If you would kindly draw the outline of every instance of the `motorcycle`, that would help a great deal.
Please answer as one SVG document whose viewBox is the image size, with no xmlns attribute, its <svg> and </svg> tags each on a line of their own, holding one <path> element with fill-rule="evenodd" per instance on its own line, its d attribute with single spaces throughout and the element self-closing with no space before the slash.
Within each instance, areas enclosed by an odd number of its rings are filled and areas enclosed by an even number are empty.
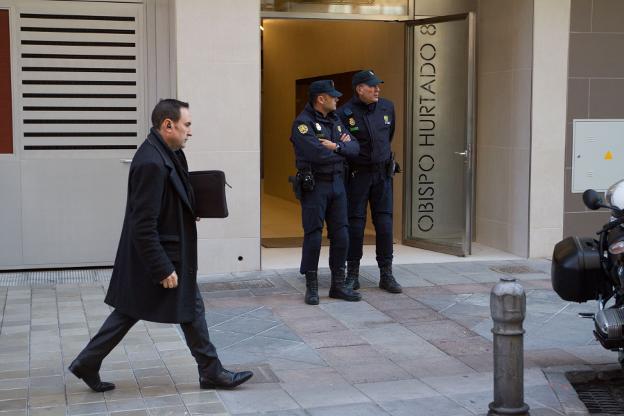
<svg viewBox="0 0 624 416">
<path fill-rule="evenodd" d="M 554 291 L 565 301 L 584 303 L 593 300 L 597 300 L 597 311 L 593 313 L 579 313 L 580 318 L 594 319 L 594 336 L 604 348 L 618 352 L 618 360 L 624 369 L 624 179 L 610 187 L 605 194 L 606 204 L 595 190 L 589 189 L 583 193 L 583 202 L 590 210 L 607 209 L 611 211 L 611 216 L 608 222 L 597 232 L 598 238 L 572 236 L 564 239 L 555 245 L 552 259 L 551 280 Z"/>
</svg>

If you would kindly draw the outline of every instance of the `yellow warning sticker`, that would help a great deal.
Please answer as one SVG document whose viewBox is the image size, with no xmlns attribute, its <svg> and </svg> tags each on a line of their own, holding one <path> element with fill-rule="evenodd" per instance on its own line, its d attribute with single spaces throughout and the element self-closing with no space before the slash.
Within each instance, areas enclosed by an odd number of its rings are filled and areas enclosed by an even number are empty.
<svg viewBox="0 0 624 416">
<path fill-rule="evenodd" d="M 612 160 L 613 158 L 613 154 L 609 151 L 607 151 L 604 157 L 605 160 Z"/>
</svg>

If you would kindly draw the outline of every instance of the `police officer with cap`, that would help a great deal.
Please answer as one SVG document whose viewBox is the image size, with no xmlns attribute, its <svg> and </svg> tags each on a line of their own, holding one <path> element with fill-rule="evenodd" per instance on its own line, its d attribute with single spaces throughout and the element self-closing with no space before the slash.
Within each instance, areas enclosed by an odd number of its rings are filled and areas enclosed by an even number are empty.
<svg viewBox="0 0 624 416">
<path fill-rule="evenodd" d="M 347 198 L 345 189 L 344 176 L 346 157 L 358 155 L 359 145 L 348 133 L 335 112 L 338 99 L 342 94 L 335 89 L 333 81 L 329 80 L 313 81 L 309 88 L 309 100 L 304 109 L 293 122 L 291 140 L 294 146 L 298 176 L 305 182 L 300 197 L 304 235 L 300 273 L 305 274 L 306 284 L 305 303 L 316 306 L 319 302 L 317 273 L 324 221 L 326 222 L 330 241 L 329 264 L 331 272 L 331 287 L 329 293 L 329 297 L 350 301 L 358 301 L 362 298 L 360 294 L 345 286 L 345 264 L 348 246 L 348 229 Z"/>
<path fill-rule="evenodd" d="M 392 177 L 396 169 L 391 150 L 391 145 L 395 128 L 395 110 L 391 101 L 379 97 L 381 81 L 372 70 L 362 70 L 353 75 L 352 84 L 354 91 L 354 96 L 337 111 L 344 124 L 360 144 L 360 152 L 356 157 L 349 157 L 350 176 L 348 184 L 348 207 L 350 244 L 347 259 L 347 286 L 355 290 L 359 289 L 359 267 L 362 256 L 363 241 L 367 209 L 369 203 L 376 234 L 376 258 L 380 271 L 379 287 L 391 293 L 402 293 L 401 285 L 395 279 L 392 272 L 393 248 L 393 184 Z"/>
</svg>

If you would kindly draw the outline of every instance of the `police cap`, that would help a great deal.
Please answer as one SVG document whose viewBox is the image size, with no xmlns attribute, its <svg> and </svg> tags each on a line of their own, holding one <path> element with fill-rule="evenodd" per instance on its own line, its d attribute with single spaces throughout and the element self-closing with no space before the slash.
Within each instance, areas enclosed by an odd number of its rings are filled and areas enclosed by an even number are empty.
<svg viewBox="0 0 624 416">
<path fill-rule="evenodd" d="M 343 94 L 336 90 L 334 86 L 334 82 L 331 80 L 319 80 L 311 83 L 309 89 L 309 95 L 311 99 L 321 94 L 326 93 L 333 97 L 339 97 Z"/>
<path fill-rule="evenodd" d="M 360 84 L 364 83 L 370 86 L 374 86 L 384 82 L 376 76 L 372 70 L 368 69 L 357 72 L 353 77 L 352 80 L 352 86 L 354 87 Z"/>
</svg>

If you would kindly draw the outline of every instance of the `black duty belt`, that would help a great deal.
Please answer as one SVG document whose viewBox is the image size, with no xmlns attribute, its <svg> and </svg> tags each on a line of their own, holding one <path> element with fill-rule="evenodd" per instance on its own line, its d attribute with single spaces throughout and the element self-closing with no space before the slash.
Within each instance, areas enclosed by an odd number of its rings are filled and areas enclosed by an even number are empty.
<svg viewBox="0 0 624 416">
<path fill-rule="evenodd" d="M 336 176 L 340 176 L 344 173 L 341 171 L 335 171 L 333 172 L 328 172 L 324 173 L 318 172 L 314 172 L 314 178 L 318 181 L 330 181 L 330 182 L 334 180 Z"/>
<path fill-rule="evenodd" d="M 349 167 L 351 171 L 368 172 L 376 172 L 385 171 L 387 165 L 389 161 L 376 163 L 368 164 L 350 164 Z"/>
</svg>

